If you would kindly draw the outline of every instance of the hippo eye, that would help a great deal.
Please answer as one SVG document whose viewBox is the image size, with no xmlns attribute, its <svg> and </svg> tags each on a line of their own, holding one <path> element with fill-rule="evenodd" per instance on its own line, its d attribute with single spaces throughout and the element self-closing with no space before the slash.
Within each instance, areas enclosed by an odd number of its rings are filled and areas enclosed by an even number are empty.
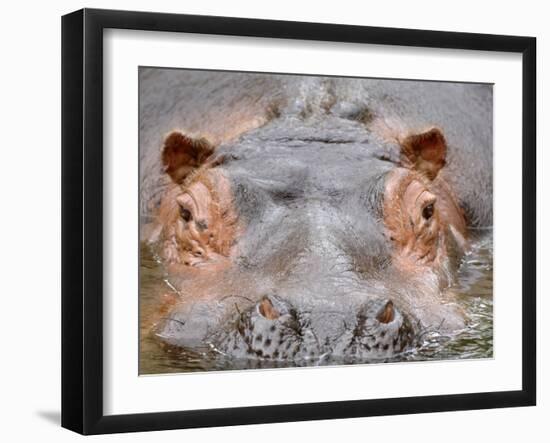
<svg viewBox="0 0 550 443">
<path fill-rule="evenodd" d="M 431 219 L 434 213 L 434 203 L 431 203 L 429 204 L 423 208 L 422 213 L 422 217 L 426 220 L 427 220 Z"/>
<path fill-rule="evenodd" d="M 188 222 L 192 219 L 192 215 L 190 211 L 188 209 L 181 207 L 180 208 L 180 215 L 182 219 L 186 222 Z"/>
</svg>

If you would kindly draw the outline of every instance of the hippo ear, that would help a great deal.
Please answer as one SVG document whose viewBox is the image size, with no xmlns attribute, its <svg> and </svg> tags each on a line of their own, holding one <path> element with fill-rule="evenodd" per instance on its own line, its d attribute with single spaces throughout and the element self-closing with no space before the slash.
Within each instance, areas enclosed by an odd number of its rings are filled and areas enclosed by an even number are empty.
<svg viewBox="0 0 550 443">
<path fill-rule="evenodd" d="M 433 128 L 424 132 L 412 134 L 400 140 L 401 150 L 401 160 L 404 166 L 418 171 L 425 175 L 431 180 L 435 178 L 441 168 L 445 166 L 447 146 L 443 133 L 437 128 Z"/>
<path fill-rule="evenodd" d="M 204 164 L 214 151 L 214 147 L 205 138 L 191 138 L 178 131 L 174 131 L 167 136 L 164 142 L 162 153 L 162 162 L 166 173 L 171 177 L 174 182 L 179 183 L 194 170 Z"/>
</svg>

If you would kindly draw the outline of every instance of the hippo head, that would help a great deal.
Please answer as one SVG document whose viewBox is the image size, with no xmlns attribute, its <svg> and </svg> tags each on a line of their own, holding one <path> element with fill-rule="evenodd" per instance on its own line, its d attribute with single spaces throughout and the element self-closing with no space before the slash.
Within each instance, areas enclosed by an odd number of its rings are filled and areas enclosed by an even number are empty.
<svg viewBox="0 0 550 443">
<path fill-rule="evenodd" d="M 461 311 L 441 294 L 452 282 L 454 269 L 467 247 L 465 217 L 445 176 L 447 145 L 442 129 L 397 130 L 346 114 L 310 118 L 298 117 L 276 118 L 233 139 L 213 146 L 208 140 L 175 130 L 166 137 L 162 152 L 163 167 L 171 181 L 159 207 L 152 242 L 170 274 L 170 281 L 180 294 L 168 313 L 156 327 L 158 338 L 171 345 L 187 348 L 209 347 L 231 358 L 288 361 L 336 359 L 355 362 L 389 358 L 414 346 L 420 332 L 428 328 L 458 329 L 464 326 Z"/>
</svg>

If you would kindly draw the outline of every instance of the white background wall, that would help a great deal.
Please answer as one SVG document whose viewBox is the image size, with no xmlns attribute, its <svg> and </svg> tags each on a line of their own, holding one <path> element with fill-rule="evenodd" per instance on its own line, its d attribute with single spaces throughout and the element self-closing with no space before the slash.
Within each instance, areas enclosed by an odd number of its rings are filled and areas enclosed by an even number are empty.
<svg viewBox="0 0 550 443">
<path fill-rule="evenodd" d="M 544 2 L 527 0 L 511 3 L 462 0 L 453 2 L 396 0 L 381 2 L 341 0 L 334 2 L 283 0 L 268 2 L 242 0 L 187 2 L 128 0 L 90 1 L 4 2 L 2 6 L 0 92 L 2 140 L 0 147 L 0 198 L 2 213 L 0 224 L 4 238 L 0 243 L 0 344 L 0 438 L 4 441 L 70 441 L 84 438 L 59 427 L 60 395 L 60 15 L 82 7 L 143 10 L 381 26 L 537 36 L 538 40 L 538 70 L 539 226 L 549 225 L 549 180 L 542 177 L 542 170 L 550 172 L 550 156 L 542 153 L 544 124 L 550 117 L 550 93 L 542 85 L 543 75 L 549 75 L 550 33 Z M 251 440 L 265 442 L 306 440 L 311 441 L 366 440 L 440 442 L 489 441 L 549 441 L 550 385 L 546 376 L 550 368 L 548 345 L 550 329 L 543 321 L 549 304 L 545 297 L 550 285 L 548 274 L 540 276 L 550 263 L 549 235 L 539 228 L 538 407 L 343 420 L 135 434 L 97 437 L 94 441 L 234 441 Z"/>
</svg>

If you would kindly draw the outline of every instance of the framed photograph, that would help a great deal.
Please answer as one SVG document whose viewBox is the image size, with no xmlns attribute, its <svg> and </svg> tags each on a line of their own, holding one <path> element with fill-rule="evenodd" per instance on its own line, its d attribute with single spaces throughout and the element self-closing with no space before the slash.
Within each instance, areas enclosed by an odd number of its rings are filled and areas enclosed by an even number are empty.
<svg viewBox="0 0 550 443">
<path fill-rule="evenodd" d="M 536 42 L 535 38 L 233 18 L 83 9 L 62 17 L 62 223 L 62 426 L 83 434 L 93 434 L 536 405 L 536 221 L 535 78 Z"/>
</svg>

